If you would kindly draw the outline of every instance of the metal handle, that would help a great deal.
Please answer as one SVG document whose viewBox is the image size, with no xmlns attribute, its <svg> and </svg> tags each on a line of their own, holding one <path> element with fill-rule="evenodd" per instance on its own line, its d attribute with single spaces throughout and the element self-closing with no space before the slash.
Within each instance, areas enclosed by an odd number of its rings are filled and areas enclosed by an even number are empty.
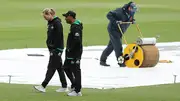
<svg viewBox="0 0 180 101">
<path fill-rule="evenodd" d="M 118 23 L 118 27 L 122 35 L 124 41 L 126 45 L 128 44 L 123 32 L 119 24 Z"/>
<path fill-rule="evenodd" d="M 132 24 L 132 22 L 121 22 L 121 24 Z"/>
</svg>

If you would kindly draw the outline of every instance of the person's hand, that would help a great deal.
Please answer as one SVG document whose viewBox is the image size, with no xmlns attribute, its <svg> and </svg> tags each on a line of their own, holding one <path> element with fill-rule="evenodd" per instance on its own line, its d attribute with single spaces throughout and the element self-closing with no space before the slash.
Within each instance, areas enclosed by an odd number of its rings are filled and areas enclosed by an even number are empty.
<svg viewBox="0 0 180 101">
<path fill-rule="evenodd" d="M 60 56 L 62 55 L 62 52 L 57 49 L 53 49 L 50 53 L 50 56 L 55 56 L 53 55 Z"/>
<path fill-rule="evenodd" d="M 117 24 L 122 24 L 122 21 L 116 21 Z"/>
<path fill-rule="evenodd" d="M 134 20 L 133 18 L 132 24 L 136 24 L 135 18 Z"/>
</svg>

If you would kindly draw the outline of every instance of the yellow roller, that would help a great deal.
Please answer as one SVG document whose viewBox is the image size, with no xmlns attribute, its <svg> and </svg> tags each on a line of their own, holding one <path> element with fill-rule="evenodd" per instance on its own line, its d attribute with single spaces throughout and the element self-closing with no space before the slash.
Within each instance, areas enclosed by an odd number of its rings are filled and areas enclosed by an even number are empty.
<svg viewBox="0 0 180 101">
<path fill-rule="evenodd" d="M 126 48 L 125 47 L 123 55 L 126 56 L 124 55 L 129 55 L 133 50 L 136 46 L 137 48 L 132 58 L 129 58 L 129 60 L 125 61 L 126 66 L 130 68 L 141 68 L 152 67 L 156 66 L 159 60 L 159 52 L 158 48 L 154 45 L 153 44 L 147 45 L 140 45 L 132 44 L 128 44 Z"/>
<path fill-rule="evenodd" d="M 127 44 L 127 42 L 123 34 L 123 32 L 119 24 L 118 23 L 118 27 L 121 33 L 122 33 L 123 39 L 124 41 L 127 46 L 124 50 L 125 51 L 123 53 L 124 57 L 129 57 L 129 59 L 125 60 L 125 63 L 127 67 L 132 68 L 145 68 L 152 67 L 156 66 L 159 61 L 159 51 L 157 47 L 155 46 L 156 42 L 156 39 L 159 37 L 154 38 L 156 37 L 148 38 L 143 38 L 142 33 L 140 30 L 139 26 L 140 25 L 136 24 L 136 27 L 140 35 L 141 36 L 137 39 L 136 43 L 131 44 Z M 132 22 L 121 22 L 121 24 L 132 24 Z"/>
</svg>

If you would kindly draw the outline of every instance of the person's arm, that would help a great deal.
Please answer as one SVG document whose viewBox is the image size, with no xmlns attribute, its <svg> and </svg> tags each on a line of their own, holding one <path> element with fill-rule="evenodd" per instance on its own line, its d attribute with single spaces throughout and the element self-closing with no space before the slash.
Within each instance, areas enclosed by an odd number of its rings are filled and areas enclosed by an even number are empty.
<svg viewBox="0 0 180 101">
<path fill-rule="evenodd" d="M 61 55 L 63 51 L 64 47 L 64 45 L 63 40 L 64 42 L 63 37 L 63 27 L 61 23 L 62 22 L 56 22 L 54 25 L 54 29 L 55 33 L 54 31 L 55 36 L 54 39 L 54 48 L 53 52 L 57 53 L 55 54 Z"/>
<path fill-rule="evenodd" d="M 107 16 L 106 16 L 110 21 L 111 22 L 116 22 L 116 14 L 117 14 L 115 10 L 113 11 L 108 12 Z"/>
<path fill-rule="evenodd" d="M 121 24 L 122 23 L 122 19 L 120 15 L 121 15 L 121 8 L 117 8 L 116 10 L 110 11 L 107 15 L 107 17 L 110 21 L 111 22 L 114 24 L 118 24 L 117 23 Z"/>
<path fill-rule="evenodd" d="M 77 54 L 72 54 L 75 52 L 72 52 L 77 50 L 74 48 L 79 47 L 80 49 L 81 40 L 82 42 L 81 38 L 81 34 L 80 30 L 82 29 L 78 28 L 81 26 L 74 25 L 71 27 L 70 34 L 72 35 L 72 39 L 70 41 L 70 46 L 68 48 L 68 52 L 67 57 L 70 58 L 75 58 Z"/>
</svg>

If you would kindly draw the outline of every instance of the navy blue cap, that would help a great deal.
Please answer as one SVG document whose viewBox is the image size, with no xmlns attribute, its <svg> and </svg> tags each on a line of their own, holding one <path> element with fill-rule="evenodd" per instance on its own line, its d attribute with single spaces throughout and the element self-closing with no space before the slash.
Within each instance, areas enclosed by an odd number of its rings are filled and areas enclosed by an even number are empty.
<svg viewBox="0 0 180 101">
<path fill-rule="evenodd" d="M 76 18 L 76 13 L 73 11 L 69 11 L 66 13 L 62 14 L 64 17 L 73 16 L 71 17 Z"/>
</svg>

